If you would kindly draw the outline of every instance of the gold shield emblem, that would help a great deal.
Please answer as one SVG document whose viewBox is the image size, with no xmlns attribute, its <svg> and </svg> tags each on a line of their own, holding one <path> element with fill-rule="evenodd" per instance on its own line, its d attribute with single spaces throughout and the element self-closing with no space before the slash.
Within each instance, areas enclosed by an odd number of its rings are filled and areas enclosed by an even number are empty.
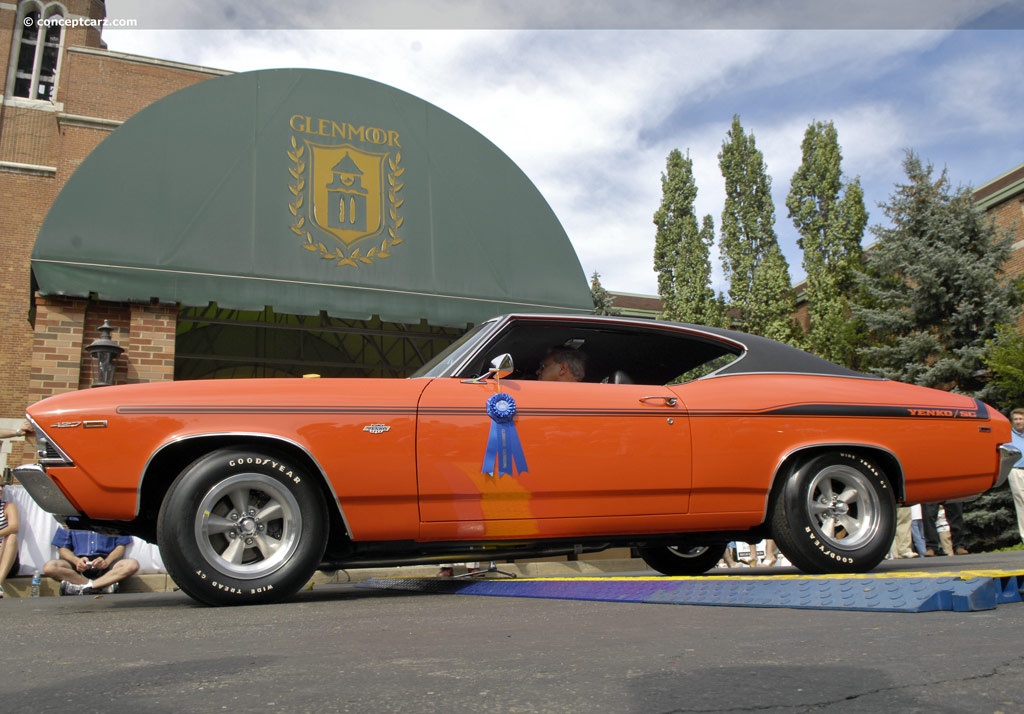
<svg viewBox="0 0 1024 714">
<path fill-rule="evenodd" d="M 330 128 L 335 135 L 348 137 L 349 142 L 341 144 L 319 144 L 291 135 L 288 156 L 290 230 L 302 240 L 302 248 L 338 265 L 356 268 L 390 258 L 394 247 L 402 244 L 404 190 L 402 155 L 397 131 L 312 119 L 303 115 L 294 115 L 291 121 L 292 130 L 327 136 L 323 132 Z M 368 149 L 385 147 L 387 152 L 376 152 Z"/>
<path fill-rule="evenodd" d="M 379 235 L 385 227 L 384 169 L 387 153 L 370 153 L 348 144 L 338 145 L 321 145 L 306 141 L 310 155 L 309 217 L 318 228 L 336 239 L 347 247 L 363 239 Z"/>
</svg>

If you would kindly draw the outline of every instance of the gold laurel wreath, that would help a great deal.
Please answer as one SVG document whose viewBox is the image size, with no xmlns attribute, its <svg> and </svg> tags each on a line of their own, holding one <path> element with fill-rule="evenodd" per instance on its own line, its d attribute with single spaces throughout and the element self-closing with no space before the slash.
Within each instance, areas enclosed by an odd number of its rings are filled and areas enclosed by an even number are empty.
<svg viewBox="0 0 1024 714">
<path fill-rule="evenodd" d="M 398 211 L 405 202 L 397 196 L 404 186 L 399 180 L 406 170 L 400 166 L 401 152 L 387 158 L 389 170 L 387 174 L 390 223 L 386 223 L 387 233 L 379 246 L 372 247 L 363 254 L 362 248 L 356 248 L 348 254 L 339 246 L 331 250 L 321 241 L 314 239 L 310 231 L 305 228 L 305 217 L 299 214 L 305 200 L 304 196 L 305 182 L 305 146 L 299 146 L 292 135 L 291 140 L 292 151 L 286 152 L 292 163 L 289 172 L 294 182 L 289 184 L 289 190 L 295 199 L 289 203 L 289 210 L 295 219 L 290 226 L 291 231 L 304 240 L 303 249 L 318 253 L 321 259 L 336 261 L 336 267 L 347 265 L 356 268 L 361 264 L 373 265 L 375 261 L 391 257 L 391 248 L 404 242 L 398 232 L 404 221 Z"/>
</svg>

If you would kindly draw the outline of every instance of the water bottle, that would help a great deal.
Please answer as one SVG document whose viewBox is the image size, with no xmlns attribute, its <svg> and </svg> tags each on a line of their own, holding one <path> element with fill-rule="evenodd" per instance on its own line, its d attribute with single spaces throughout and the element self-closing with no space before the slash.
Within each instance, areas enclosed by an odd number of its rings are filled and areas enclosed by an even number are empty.
<svg viewBox="0 0 1024 714">
<path fill-rule="evenodd" d="M 41 577 L 39 571 L 35 571 L 32 578 L 31 582 L 30 597 L 39 597 L 40 595 Z"/>
</svg>

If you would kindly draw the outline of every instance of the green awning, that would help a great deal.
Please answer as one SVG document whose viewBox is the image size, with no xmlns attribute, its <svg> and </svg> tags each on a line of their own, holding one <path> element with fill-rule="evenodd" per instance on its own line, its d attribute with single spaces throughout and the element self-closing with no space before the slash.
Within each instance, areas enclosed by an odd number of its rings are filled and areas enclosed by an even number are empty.
<svg viewBox="0 0 1024 714">
<path fill-rule="evenodd" d="M 427 102 L 388 86 L 355 76 L 316 70 L 266 70 L 211 79 L 175 93 L 141 111 L 109 135 L 76 170 L 54 202 L 36 240 L 32 258 L 33 277 L 39 293 L 200 306 L 214 303 L 229 309 L 259 309 L 270 305 L 280 312 L 366 319 L 375 314 L 385 321 L 461 326 L 509 311 L 590 312 L 593 308 L 587 279 L 560 223 L 534 185 L 504 153 L 471 127 Z"/>
</svg>

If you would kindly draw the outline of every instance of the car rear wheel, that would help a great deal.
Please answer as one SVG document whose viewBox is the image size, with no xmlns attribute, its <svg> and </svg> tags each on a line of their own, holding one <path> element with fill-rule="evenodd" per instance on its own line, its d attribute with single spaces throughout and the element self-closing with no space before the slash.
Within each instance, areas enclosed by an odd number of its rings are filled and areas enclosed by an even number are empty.
<svg viewBox="0 0 1024 714">
<path fill-rule="evenodd" d="M 212 605 L 269 603 L 292 596 L 310 579 L 322 558 L 327 540 L 327 511 L 319 489 L 307 473 L 287 458 L 245 449 L 222 449 L 197 460 L 178 476 L 165 498 L 158 519 L 158 540 L 161 556 L 169 575 L 186 594 L 201 602 Z"/>
<path fill-rule="evenodd" d="M 663 574 L 673 576 L 699 575 L 715 567 L 725 552 L 726 544 L 717 544 L 706 546 L 681 546 L 643 547 L 638 549 L 641 558 L 653 569 Z"/>
<path fill-rule="evenodd" d="M 896 513 L 895 498 L 887 477 L 874 461 L 856 452 L 837 451 L 820 455 L 805 462 L 792 471 L 772 504 L 771 527 L 775 542 L 794 566 L 811 573 L 867 572 L 883 560 L 889 549 L 895 533 Z"/>
</svg>

